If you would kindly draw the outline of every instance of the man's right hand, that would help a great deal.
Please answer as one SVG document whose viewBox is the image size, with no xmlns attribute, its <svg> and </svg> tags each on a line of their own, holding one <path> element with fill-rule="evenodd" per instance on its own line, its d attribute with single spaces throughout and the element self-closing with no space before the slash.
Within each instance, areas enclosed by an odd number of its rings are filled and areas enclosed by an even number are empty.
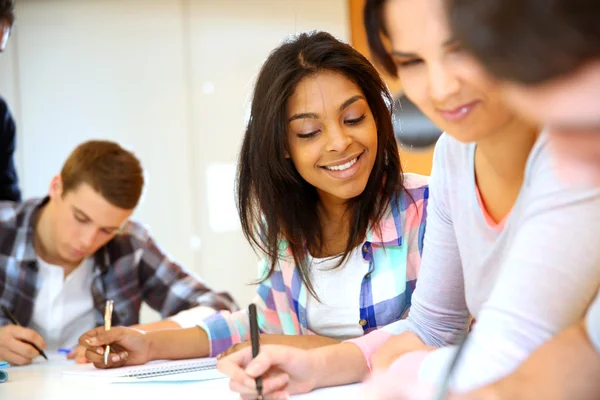
<svg viewBox="0 0 600 400">
<path fill-rule="evenodd" d="M 83 334 L 79 339 L 79 344 L 86 348 L 85 357 L 90 361 L 98 368 L 110 368 L 119 367 L 127 365 L 137 365 L 144 364 L 150 360 L 150 340 L 145 332 L 135 329 L 123 327 L 115 327 L 106 332 L 102 326 L 91 330 Z M 103 357 L 105 346 L 110 344 L 110 350 L 108 365 L 104 365 L 104 357 Z"/>
<path fill-rule="evenodd" d="M 31 329 L 14 325 L 7 325 L 0 328 L 0 360 L 5 361 L 12 365 L 18 366 L 30 364 L 30 362 L 41 354 L 30 344 L 32 343 L 36 345 L 41 349 L 46 349 L 47 346 L 44 340 L 38 333 Z"/>
</svg>

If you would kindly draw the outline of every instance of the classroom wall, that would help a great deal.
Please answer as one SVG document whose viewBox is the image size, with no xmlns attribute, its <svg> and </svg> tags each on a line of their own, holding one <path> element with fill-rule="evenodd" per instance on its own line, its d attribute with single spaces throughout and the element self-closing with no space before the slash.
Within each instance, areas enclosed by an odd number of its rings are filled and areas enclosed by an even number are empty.
<svg viewBox="0 0 600 400">
<path fill-rule="evenodd" d="M 214 287 L 228 290 L 245 306 L 251 299 L 255 289 L 247 284 L 256 278 L 257 259 L 241 233 L 233 200 L 233 173 L 254 77 L 269 52 L 288 34 L 309 29 L 327 30 L 344 40 L 349 40 L 347 0 L 18 0 L 16 9 L 17 24 L 6 54 L 0 55 L 0 94 L 6 97 L 15 114 L 18 126 L 17 165 L 24 196 L 44 196 L 50 180 L 71 150 L 79 143 L 90 138 L 105 138 L 119 141 L 138 155 L 146 170 L 147 186 L 135 217 L 148 224 L 160 244 L 175 258 L 199 274 Z M 157 316 L 144 309 L 143 320 L 148 322 Z"/>
</svg>

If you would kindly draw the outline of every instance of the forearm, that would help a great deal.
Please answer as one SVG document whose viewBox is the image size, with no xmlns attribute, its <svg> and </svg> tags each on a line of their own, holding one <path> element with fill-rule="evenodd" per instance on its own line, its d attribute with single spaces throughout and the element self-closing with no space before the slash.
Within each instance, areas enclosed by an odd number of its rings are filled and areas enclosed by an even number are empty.
<svg viewBox="0 0 600 400">
<path fill-rule="evenodd" d="M 288 335 L 266 334 L 261 334 L 261 344 L 278 345 L 284 345 L 307 350 L 341 343 L 338 340 L 323 336 L 315 335 Z"/>
<path fill-rule="evenodd" d="M 583 400 L 590 399 L 598 399 L 600 394 L 600 381 L 596 378 L 600 376 L 600 356 L 592 346 L 582 325 L 577 325 L 567 330 L 536 350 L 513 374 L 493 384 L 471 393 L 473 398 L 492 400 L 508 398 L 519 400 L 531 400 L 544 399 L 548 400 L 574 398 Z"/>
<path fill-rule="evenodd" d="M 147 332 L 150 345 L 150 360 L 169 359 L 181 359 L 207 357 L 209 355 L 210 347 L 208 336 L 204 330 L 198 327 L 183 329 L 170 329 Z"/>
<path fill-rule="evenodd" d="M 152 331 L 166 329 L 179 329 L 182 327 L 178 323 L 172 320 L 167 319 L 145 324 L 139 324 L 131 326 L 131 328 L 137 329 L 145 331 Z"/>
<path fill-rule="evenodd" d="M 343 343 L 333 346 L 327 346 L 311 350 L 311 357 L 315 360 L 314 364 L 315 388 L 334 386 L 359 382 L 366 378 L 370 371 L 359 347 L 351 343 Z"/>
</svg>

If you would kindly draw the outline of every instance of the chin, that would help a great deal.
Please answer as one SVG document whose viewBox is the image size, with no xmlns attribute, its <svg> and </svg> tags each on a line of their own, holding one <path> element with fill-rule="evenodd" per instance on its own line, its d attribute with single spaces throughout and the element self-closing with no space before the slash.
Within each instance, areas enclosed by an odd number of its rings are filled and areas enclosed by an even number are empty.
<svg viewBox="0 0 600 400">
<path fill-rule="evenodd" d="M 333 193 L 333 195 L 341 199 L 349 200 L 355 198 L 359 196 L 365 191 L 366 187 L 366 183 L 359 188 L 356 187 L 350 188 L 346 190 L 340 191 L 337 193 Z"/>
<path fill-rule="evenodd" d="M 447 134 L 452 137 L 456 140 L 462 143 L 471 143 L 479 141 L 483 139 L 487 136 L 486 134 L 481 132 L 465 130 L 460 132 L 460 133 L 456 135 L 451 131 L 446 131 Z"/>
</svg>

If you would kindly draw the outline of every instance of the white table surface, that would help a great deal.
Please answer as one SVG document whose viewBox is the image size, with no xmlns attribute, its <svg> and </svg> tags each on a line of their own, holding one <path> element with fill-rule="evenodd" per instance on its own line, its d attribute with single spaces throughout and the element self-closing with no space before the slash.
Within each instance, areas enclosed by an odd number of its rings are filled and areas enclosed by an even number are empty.
<svg viewBox="0 0 600 400">
<path fill-rule="evenodd" d="M 69 400 L 73 399 L 100 400 L 131 399 L 131 400 L 154 399 L 172 400 L 201 399 L 240 400 L 239 395 L 230 391 L 228 387 L 228 378 L 202 382 L 165 383 L 161 382 L 131 383 L 106 383 L 93 378 L 75 378 L 62 374 L 63 368 L 71 368 L 75 362 L 58 359 L 52 356 L 50 361 L 37 360 L 31 365 L 23 367 L 11 367 L 5 370 L 10 374 L 8 381 L 0 384 L 0 400 L 24 399 L 29 400 Z M 304 400 L 359 399 L 358 385 L 349 385 L 341 387 L 322 389 L 304 395 L 292 396 L 296 400 Z"/>
</svg>

